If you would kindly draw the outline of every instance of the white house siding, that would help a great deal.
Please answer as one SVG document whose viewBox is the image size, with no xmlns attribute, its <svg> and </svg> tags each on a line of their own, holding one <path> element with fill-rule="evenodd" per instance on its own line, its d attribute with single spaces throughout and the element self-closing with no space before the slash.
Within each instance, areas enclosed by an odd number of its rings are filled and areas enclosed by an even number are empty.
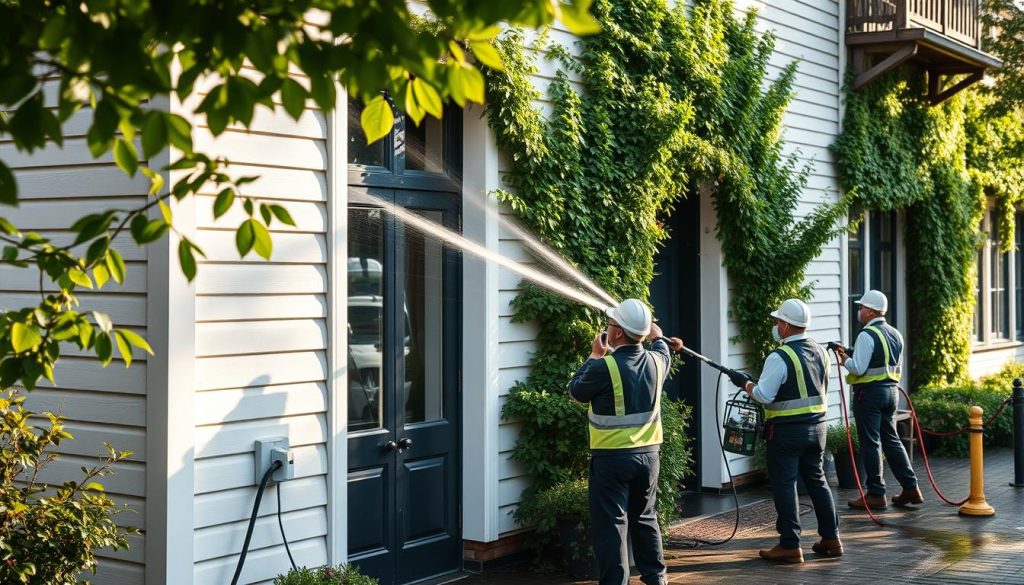
<svg viewBox="0 0 1024 585">
<path fill-rule="evenodd" d="M 29 394 L 27 405 L 31 410 L 60 412 L 68 418 L 67 428 L 76 438 L 59 446 L 63 457 L 45 468 L 42 479 L 57 482 L 81 477 L 80 466 L 94 466 L 105 455 L 104 440 L 119 450 L 132 450 L 133 456 L 114 466 L 115 474 L 100 480 L 116 503 L 129 505 L 133 511 L 117 516 L 118 524 L 145 529 L 146 413 L 146 355 L 137 353 L 130 369 L 118 358 L 105 370 L 92 355 L 67 346 L 55 372 L 56 385 L 45 383 Z M 114 165 L 109 155 L 94 161 L 85 143 L 86 111 L 73 116 L 65 126 L 67 136 L 63 150 L 52 146 L 30 155 L 18 152 L 9 139 L 0 140 L 0 159 L 13 168 L 19 184 L 21 202 L 19 208 L 0 208 L 0 213 L 24 231 L 35 231 L 57 243 L 70 244 L 74 237 L 68 227 L 82 215 L 111 208 L 134 208 L 145 204 L 149 181 L 141 175 L 131 180 Z M 147 252 L 133 243 L 129 235 L 116 238 L 115 245 L 127 261 L 128 271 L 125 284 L 108 283 L 101 292 L 80 292 L 81 309 L 108 312 L 117 327 L 127 327 L 145 335 L 147 322 Z M 129 550 L 98 552 L 101 558 L 95 582 L 113 585 L 143 584 L 144 580 L 144 536 L 132 536 Z M 39 274 L 34 270 L 1 266 L 0 271 L 0 310 L 38 305 Z"/>
<path fill-rule="evenodd" d="M 798 218 L 806 217 L 819 203 L 837 201 L 840 191 L 837 169 L 828 148 L 834 141 L 840 129 L 841 37 L 839 4 L 835 1 L 783 0 L 776 2 L 752 1 L 738 4 L 739 9 L 756 9 L 758 13 L 758 29 L 763 32 L 773 31 L 776 36 L 776 47 L 770 62 L 769 77 L 774 80 L 789 63 L 796 61 L 798 67 L 794 84 L 795 95 L 783 119 L 784 153 L 796 155 L 801 163 L 811 165 L 809 177 L 795 213 Z M 843 255 L 842 238 L 837 238 L 824 247 L 821 253 L 807 268 L 806 281 L 814 284 L 814 292 L 809 304 L 813 318 L 808 333 L 819 342 L 841 339 L 845 314 L 843 298 Z M 746 345 L 728 344 L 728 364 L 734 367 L 748 368 L 756 374 L 762 364 L 751 364 Z M 703 481 L 706 487 L 717 487 L 729 480 L 717 460 L 708 462 L 705 456 Z M 829 418 L 839 417 L 838 381 L 831 369 Z M 729 455 L 733 474 L 737 475 L 751 470 L 751 458 Z M 721 310 L 718 315 L 724 320 L 724 342 L 738 334 L 737 323 Z M 706 435 L 701 439 L 718 449 L 714 426 L 721 423 L 716 418 L 705 420 Z M 713 318 L 714 313 L 704 312 L 705 317 Z M 702 273 L 702 279 L 714 276 Z"/>
<path fill-rule="evenodd" d="M 196 206 L 196 240 L 207 256 L 200 264 L 196 282 L 195 387 L 194 584 L 219 585 L 230 580 L 240 552 L 255 494 L 253 449 L 255 440 L 286 435 L 294 455 L 295 478 L 281 486 L 284 525 L 297 565 L 315 566 L 328 563 L 328 453 L 327 261 L 328 123 L 322 112 L 311 108 L 296 122 L 279 109 L 273 113 L 261 108 L 248 132 L 233 128 L 214 139 L 205 127 L 196 129 L 196 146 L 204 152 L 229 158 L 234 176 L 259 175 L 262 179 L 243 188 L 243 194 L 284 205 L 296 221 L 296 228 L 274 222 L 271 226 L 274 249 L 270 263 L 253 254 L 240 261 L 234 242 L 234 231 L 245 218 L 241 205 L 217 220 L 211 212 L 216 190 L 211 187 L 198 198 Z M 269 581 L 289 564 L 277 525 L 276 487 L 269 487 L 263 499 L 241 581 L 247 583 Z"/>
</svg>

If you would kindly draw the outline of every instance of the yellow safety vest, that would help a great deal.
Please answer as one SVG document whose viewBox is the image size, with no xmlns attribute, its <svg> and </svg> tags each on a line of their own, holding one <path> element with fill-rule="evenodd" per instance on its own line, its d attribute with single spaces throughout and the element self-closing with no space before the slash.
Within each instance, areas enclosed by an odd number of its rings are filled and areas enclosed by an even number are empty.
<svg viewBox="0 0 1024 585">
<path fill-rule="evenodd" d="M 590 449 L 627 449 L 661 444 L 663 440 L 663 431 L 661 423 L 660 406 L 664 367 L 658 359 L 654 358 L 657 371 L 657 383 L 653 411 L 626 414 L 622 380 L 616 363 L 610 354 L 603 358 L 607 365 L 612 381 L 614 397 L 615 415 L 596 415 L 591 404 L 588 412 L 590 445 Z"/>
<path fill-rule="evenodd" d="M 892 356 L 886 336 L 876 326 L 868 326 L 862 330 L 874 334 L 876 342 L 880 344 L 883 352 L 883 365 L 876 367 L 869 367 L 861 376 L 851 372 L 846 375 L 847 384 L 856 385 L 888 380 L 898 382 L 901 378 L 901 369 L 898 356 Z"/>
<path fill-rule="evenodd" d="M 827 386 L 823 386 L 814 396 L 809 395 L 802 362 L 794 349 L 784 344 L 779 348 L 782 352 L 791 362 L 794 367 L 796 387 L 799 394 L 799 398 L 788 398 L 782 394 L 783 400 L 779 400 L 780 396 L 775 397 L 777 401 L 764 405 L 766 422 L 779 418 L 799 415 L 823 413 L 827 412 L 827 405 L 825 401 Z M 826 379 L 829 362 L 827 355 L 822 352 Z M 783 394 L 783 388 L 778 391 Z"/>
</svg>

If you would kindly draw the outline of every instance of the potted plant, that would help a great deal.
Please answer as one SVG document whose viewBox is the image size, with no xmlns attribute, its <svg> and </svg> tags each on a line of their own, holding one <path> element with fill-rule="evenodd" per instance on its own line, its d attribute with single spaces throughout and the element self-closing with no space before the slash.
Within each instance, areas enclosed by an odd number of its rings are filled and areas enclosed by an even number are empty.
<svg viewBox="0 0 1024 585">
<path fill-rule="evenodd" d="M 859 475 L 863 478 L 865 473 L 859 453 L 859 444 L 855 425 L 850 425 L 850 437 L 853 443 L 854 459 L 850 459 L 849 449 L 847 444 L 846 427 L 841 423 L 828 426 L 826 441 L 826 450 L 833 455 L 838 483 L 838 487 L 842 489 L 857 489 L 856 477 L 853 470 L 856 464 Z"/>
<path fill-rule="evenodd" d="M 361 574 L 356 565 L 343 564 L 336 567 L 327 566 L 316 568 L 306 568 L 292 569 L 287 573 L 277 577 L 273 580 L 274 585 L 378 585 L 378 580 Z"/>
<path fill-rule="evenodd" d="M 597 577 L 597 567 L 591 543 L 588 498 L 588 482 L 585 478 L 561 482 L 537 494 L 534 513 L 537 517 L 546 519 L 545 523 L 552 523 L 559 536 L 565 561 L 572 576 L 577 579 L 592 579 Z"/>
</svg>

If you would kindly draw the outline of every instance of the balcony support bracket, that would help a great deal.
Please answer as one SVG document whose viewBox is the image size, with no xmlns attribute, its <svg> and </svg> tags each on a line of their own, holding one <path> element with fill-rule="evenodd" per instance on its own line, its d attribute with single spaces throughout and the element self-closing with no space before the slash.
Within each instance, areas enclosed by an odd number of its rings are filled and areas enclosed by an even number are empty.
<svg viewBox="0 0 1024 585">
<path fill-rule="evenodd" d="M 894 69 L 915 56 L 918 51 L 918 44 L 914 42 L 900 47 L 880 62 L 865 70 L 867 53 L 865 46 L 854 46 L 853 63 L 856 75 L 852 87 L 852 91 L 857 91 L 875 79 Z"/>
<path fill-rule="evenodd" d="M 981 80 L 984 75 L 984 70 L 977 70 L 969 72 L 968 76 L 948 88 L 943 88 L 942 71 L 932 69 L 928 71 L 928 98 L 931 105 L 934 106 L 939 104 L 948 99 L 960 91 Z"/>
</svg>

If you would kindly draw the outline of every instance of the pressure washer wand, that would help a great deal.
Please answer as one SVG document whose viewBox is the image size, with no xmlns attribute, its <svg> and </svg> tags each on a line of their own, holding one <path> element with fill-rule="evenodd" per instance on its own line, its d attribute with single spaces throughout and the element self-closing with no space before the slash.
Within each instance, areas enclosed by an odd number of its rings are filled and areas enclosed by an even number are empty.
<svg viewBox="0 0 1024 585">
<path fill-rule="evenodd" d="M 719 370 L 736 383 L 735 380 L 742 378 L 753 381 L 753 378 L 747 374 L 724 366 L 705 356 L 683 346 L 682 351 L 695 358 L 702 361 L 715 369 Z"/>
</svg>

